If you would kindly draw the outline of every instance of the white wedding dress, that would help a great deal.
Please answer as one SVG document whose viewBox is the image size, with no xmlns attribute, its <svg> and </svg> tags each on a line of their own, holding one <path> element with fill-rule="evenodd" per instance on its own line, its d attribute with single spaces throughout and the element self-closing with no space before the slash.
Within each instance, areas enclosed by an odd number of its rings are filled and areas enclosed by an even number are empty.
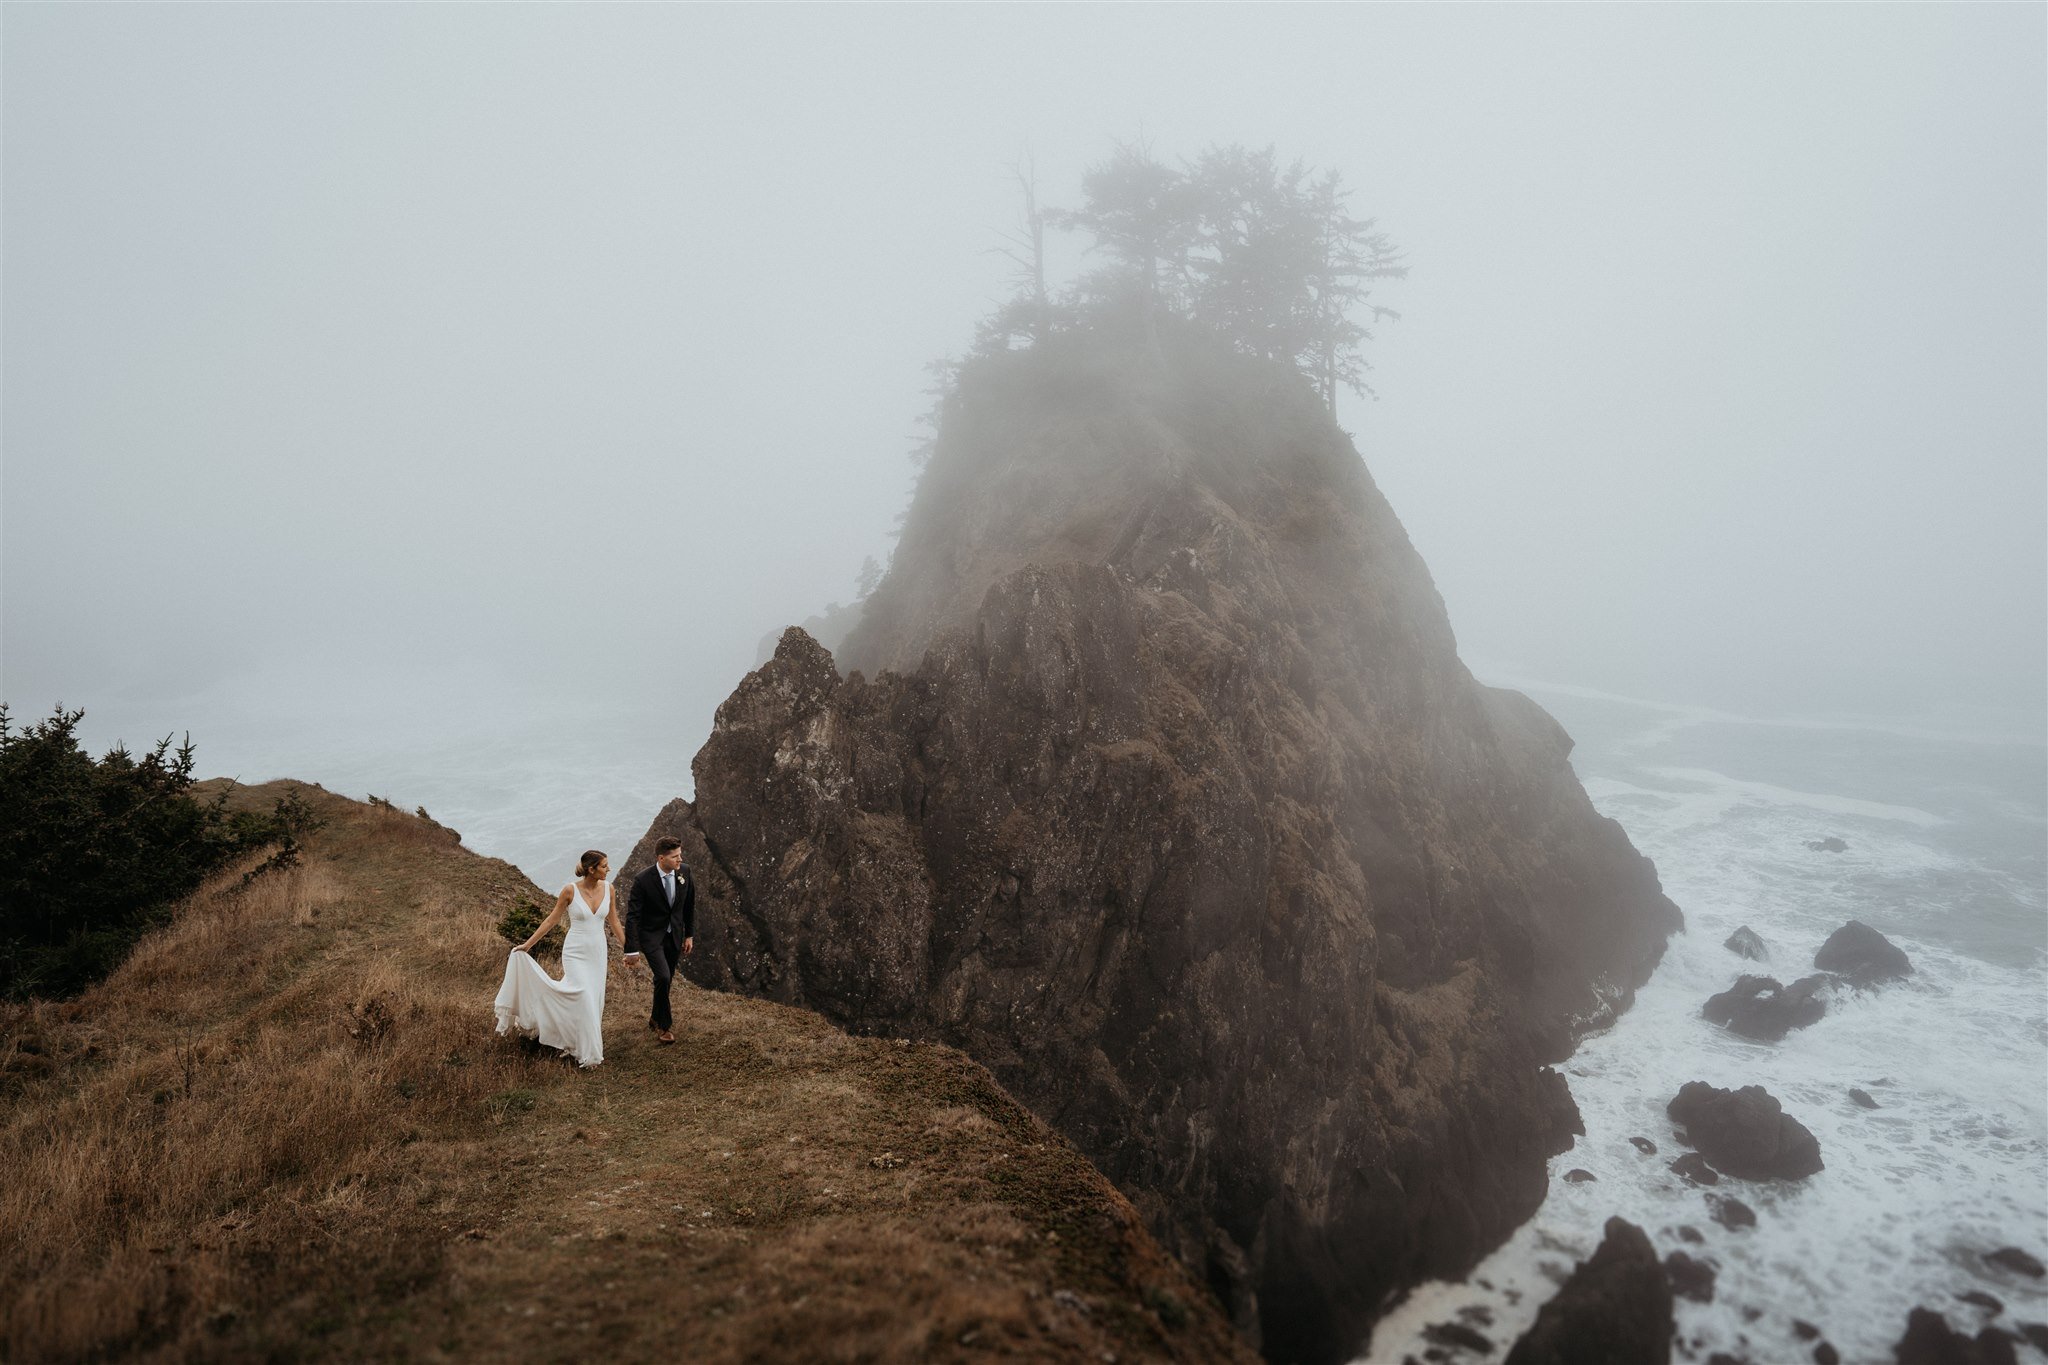
<svg viewBox="0 0 2048 1365">
<path fill-rule="evenodd" d="M 586 1069 L 603 1061 L 602 1022 L 609 952 L 603 925 L 611 905 L 611 886 L 607 881 L 598 911 L 592 912 L 573 883 L 568 887 L 567 930 L 562 952 L 562 978 L 558 981 L 548 976 L 529 952 L 511 951 L 495 1006 L 498 1034 L 518 1033 L 537 1037 L 541 1043 L 564 1051 Z"/>
</svg>

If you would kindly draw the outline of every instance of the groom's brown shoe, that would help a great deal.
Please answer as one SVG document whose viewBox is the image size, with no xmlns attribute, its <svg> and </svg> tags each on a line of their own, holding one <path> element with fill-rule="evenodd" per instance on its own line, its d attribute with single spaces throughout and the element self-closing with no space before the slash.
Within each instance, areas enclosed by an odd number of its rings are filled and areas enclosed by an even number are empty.
<svg viewBox="0 0 2048 1365">
<path fill-rule="evenodd" d="M 661 1044 L 673 1044 L 676 1040 L 674 1033 L 672 1031 L 664 1030 L 657 1034 L 657 1042 Z"/>
</svg>

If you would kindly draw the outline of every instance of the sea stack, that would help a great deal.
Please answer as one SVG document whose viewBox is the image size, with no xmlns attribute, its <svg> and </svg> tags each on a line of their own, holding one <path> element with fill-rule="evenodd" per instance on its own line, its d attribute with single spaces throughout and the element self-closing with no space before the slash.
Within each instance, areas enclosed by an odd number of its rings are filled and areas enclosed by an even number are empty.
<svg viewBox="0 0 2048 1365">
<path fill-rule="evenodd" d="M 945 1041 L 966 1050 L 1108 1173 L 1273 1360 L 1347 1360 L 1392 1292 L 1429 1277 L 1461 1275 L 1536 1209 L 1547 1162 L 1579 1128 L 1558 1062 L 1587 1020 L 1630 999 L 1681 922 L 1646 859 L 1590 803 L 1566 760 L 1572 741 L 1534 701 L 1471 678 L 1428 572 L 1347 436 L 1295 372 L 1176 331 L 1138 345 L 1073 334 L 963 366 L 891 565 L 837 659 L 797 630 L 730 695 L 693 767 L 696 799 L 667 807 L 625 870 L 641 865 L 656 834 L 678 834 L 705 890 L 693 981 L 810 1007 L 852 1030 Z"/>
</svg>

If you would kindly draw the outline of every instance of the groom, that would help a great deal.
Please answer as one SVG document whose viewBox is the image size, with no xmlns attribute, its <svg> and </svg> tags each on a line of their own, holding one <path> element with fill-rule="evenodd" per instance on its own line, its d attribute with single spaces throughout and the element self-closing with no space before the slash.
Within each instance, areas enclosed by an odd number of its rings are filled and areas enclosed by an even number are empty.
<svg viewBox="0 0 2048 1365">
<path fill-rule="evenodd" d="M 654 974 L 651 1026 L 662 1044 L 674 1044 L 669 992 L 679 957 L 693 953 L 695 884 L 682 861 L 680 840 L 668 836 L 657 841 L 655 864 L 636 877 L 629 889 L 624 927 L 625 963 L 637 967 L 644 958 Z"/>
</svg>

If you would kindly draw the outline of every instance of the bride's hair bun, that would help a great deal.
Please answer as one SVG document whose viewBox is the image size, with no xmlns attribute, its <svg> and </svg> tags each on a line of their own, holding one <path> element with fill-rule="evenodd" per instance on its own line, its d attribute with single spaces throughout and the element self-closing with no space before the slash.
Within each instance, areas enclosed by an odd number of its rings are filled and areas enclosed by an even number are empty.
<svg viewBox="0 0 2048 1365">
<path fill-rule="evenodd" d="M 588 877 L 594 875 L 600 865 L 604 862 L 606 855 L 601 851 L 592 849 L 583 853 L 579 861 L 577 872 L 578 877 Z"/>
</svg>

